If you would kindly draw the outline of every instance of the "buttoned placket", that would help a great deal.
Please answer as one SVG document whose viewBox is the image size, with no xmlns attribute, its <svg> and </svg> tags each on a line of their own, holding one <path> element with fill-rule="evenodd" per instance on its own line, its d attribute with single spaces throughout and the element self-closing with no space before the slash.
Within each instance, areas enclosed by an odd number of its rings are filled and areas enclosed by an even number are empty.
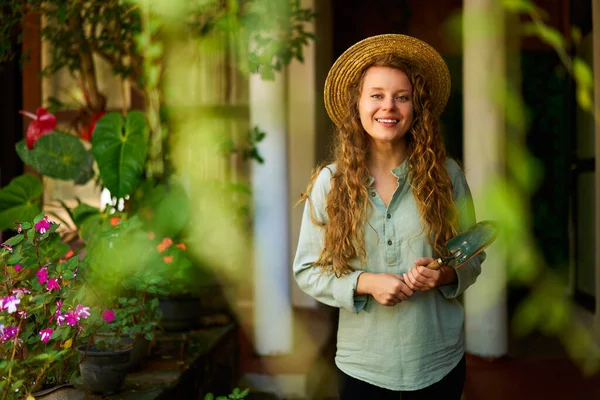
<svg viewBox="0 0 600 400">
<path fill-rule="evenodd" d="M 397 179 L 397 185 L 387 207 L 373 186 L 374 178 L 370 177 L 369 183 L 372 202 L 374 206 L 379 212 L 384 211 L 383 216 L 383 229 L 382 236 L 384 241 L 386 265 L 389 269 L 395 267 L 401 254 L 396 242 L 397 233 L 393 222 L 392 215 L 395 209 L 395 205 L 398 197 L 402 190 L 403 185 L 406 180 L 405 165 L 401 164 L 400 166 L 391 171 Z"/>
</svg>

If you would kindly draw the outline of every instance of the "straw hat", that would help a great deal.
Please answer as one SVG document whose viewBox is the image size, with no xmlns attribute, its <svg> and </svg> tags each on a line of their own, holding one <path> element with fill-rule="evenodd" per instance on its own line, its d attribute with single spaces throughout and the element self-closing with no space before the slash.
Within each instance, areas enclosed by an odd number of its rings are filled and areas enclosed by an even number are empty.
<svg viewBox="0 0 600 400">
<path fill-rule="evenodd" d="M 344 107 L 347 102 L 347 94 L 351 84 L 357 80 L 361 72 L 367 65 L 371 64 L 376 57 L 389 54 L 395 54 L 415 68 L 426 78 L 431 91 L 434 108 L 433 113 L 439 117 L 443 110 L 448 100 L 450 92 L 450 75 L 446 63 L 435 49 L 426 43 L 413 37 L 399 34 L 386 34 L 369 37 L 355 44 L 348 49 L 339 57 L 331 68 L 326 79 L 324 93 L 325 106 L 330 117 L 337 126 L 341 124 L 344 113 Z"/>
</svg>

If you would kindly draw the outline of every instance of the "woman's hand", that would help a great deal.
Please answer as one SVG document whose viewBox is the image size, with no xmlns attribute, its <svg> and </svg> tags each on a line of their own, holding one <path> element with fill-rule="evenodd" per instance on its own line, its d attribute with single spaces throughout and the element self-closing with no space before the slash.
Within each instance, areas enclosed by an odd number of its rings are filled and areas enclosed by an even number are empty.
<svg viewBox="0 0 600 400">
<path fill-rule="evenodd" d="M 368 273 L 366 272 L 359 275 L 356 292 L 358 294 L 367 294 L 372 295 L 377 302 L 385 306 L 393 306 L 405 300 L 413 294 L 413 290 L 411 290 L 403 280 L 402 276 L 398 274 L 384 273 Z"/>
<path fill-rule="evenodd" d="M 405 281 L 409 288 L 415 291 L 425 291 L 456 281 L 456 273 L 452 267 L 444 266 L 437 270 L 433 270 L 425 267 L 434 260 L 429 257 L 423 257 L 415 260 L 415 266 L 410 269 L 407 273 L 403 275 Z"/>
</svg>

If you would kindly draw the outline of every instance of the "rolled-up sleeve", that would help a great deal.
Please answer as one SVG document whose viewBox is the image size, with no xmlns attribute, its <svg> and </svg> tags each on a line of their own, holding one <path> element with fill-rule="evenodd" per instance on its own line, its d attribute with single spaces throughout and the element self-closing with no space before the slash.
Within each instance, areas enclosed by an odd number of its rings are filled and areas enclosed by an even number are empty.
<svg viewBox="0 0 600 400">
<path fill-rule="evenodd" d="M 312 265 L 319 257 L 323 248 L 323 242 L 324 228 L 314 223 L 311 218 L 311 206 L 307 200 L 304 208 L 298 245 L 293 265 L 293 273 L 298 286 L 306 293 L 318 301 L 331 306 L 341 308 L 351 312 L 358 313 L 365 307 L 367 300 L 367 295 L 355 295 L 358 278 L 363 271 L 354 271 L 348 274 L 337 277 L 332 272 L 324 272 L 320 267 Z M 325 223 L 327 219 L 325 208 L 325 202 L 326 196 L 331 186 L 331 171 L 328 166 L 321 171 L 310 194 L 310 199 L 315 220 L 320 223 Z"/>
<path fill-rule="evenodd" d="M 447 166 L 453 185 L 453 196 L 455 204 L 457 208 L 458 216 L 459 232 L 463 232 L 476 223 L 475 211 L 471 194 L 464 174 L 458 164 L 453 160 L 448 160 Z M 481 272 L 481 264 L 486 258 L 485 252 L 481 252 L 459 268 L 455 269 L 457 276 L 457 282 L 439 287 L 439 289 L 444 296 L 449 299 L 458 297 L 471 285 L 474 283 Z"/>
</svg>

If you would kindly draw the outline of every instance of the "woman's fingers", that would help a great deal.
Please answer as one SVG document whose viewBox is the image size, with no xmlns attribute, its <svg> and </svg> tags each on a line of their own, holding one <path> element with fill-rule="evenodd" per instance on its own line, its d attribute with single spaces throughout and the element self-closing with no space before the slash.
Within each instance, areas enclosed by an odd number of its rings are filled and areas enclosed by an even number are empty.
<svg viewBox="0 0 600 400">
<path fill-rule="evenodd" d="M 416 269 L 417 268 L 411 268 L 405 275 L 406 279 L 410 284 L 412 289 L 414 290 L 421 291 L 426 289 L 427 288 L 426 283 L 426 279 L 419 274 Z"/>
<path fill-rule="evenodd" d="M 408 271 L 404 276 L 408 284 L 411 289 L 419 291 L 423 291 L 428 290 L 435 287 L 439 276 L 439 271 L 434 271 L 422 266 L 415 266 Z"/>
</svg>

